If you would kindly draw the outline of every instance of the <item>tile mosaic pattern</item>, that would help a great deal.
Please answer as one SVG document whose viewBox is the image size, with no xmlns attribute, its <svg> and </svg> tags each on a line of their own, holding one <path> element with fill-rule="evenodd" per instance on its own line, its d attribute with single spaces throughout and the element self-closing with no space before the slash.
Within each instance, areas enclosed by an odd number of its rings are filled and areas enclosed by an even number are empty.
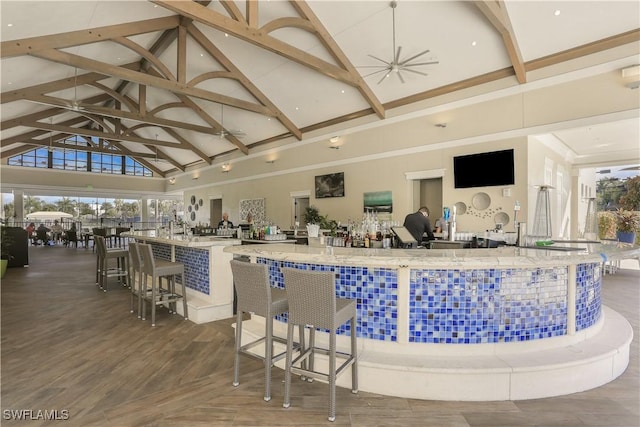
<svg viewBox="0 0 640 427">
<path fill-rule="evenodd" d="M 340 298 L 355 299 L 357 303 L 357 337 L 386 341 L 397 341 L 397 311 L 398 289 L 397 271 L 393 269 L 323 265 L 270 260 L 263 258 L 258 258 L 256 262 L 268 265 L 270 279 L 272 286 L 284 289 L 284 280 L 280 269 L 284 267 L 318 271 L 328 271 L 336 273 L 336 296 Z M 338 334 L 349 335 L 351 330 L 347 322 L 339 328 Z M 286 316 L 278 316 L 279 320 L 286 321 Z"/>
<path fill-rule="evenodd" d="M 519 269 L 478 269 L 470 270 L 454 269 L 428 270 L 412 269 L 410 275 L 409 304 L 409 342 L 467 344 L 524 341 L 567 334 L 567 294 L 568 272 L 566 267 L 549 268 Z"/>
<path fill-rule="evenodd" d="M 209 279 L 210 275 L 209 266 L 209 250 L 205 249 L 188 248 L 176 246 L 175 251 L 175 260 L 184 264 L 186 285 L 187 287 L 205 294 L 209 295 L 210 291 L 209 286 Z M 155 258 L 164 260 L 171 261 L 171 245 L 156 243 L 152 243 L 152 249 Z M 177 282 L 182 284 L 182 278 L 178 276 Z"/>
<path fill-rule="evenodd" d="M 206 295 L 210 295 L 210 251 L 206 249 L 189 248 L 176 246 L 175 255 L 176 261 L 184 263 L 186 285 L 187 287 L 200 292 Z"/>
<path fill-rule="evenodd" d="M 578 264 L 576 270 L 576 331 L 580 331 L 589 327 L 596 323 L 599 319 L 601 315 L 601 306 L 602 302 L 601 297 L 602 284 L 601 267 L 600 263 L 593 263 L 591 264 Z"/>
</svg>

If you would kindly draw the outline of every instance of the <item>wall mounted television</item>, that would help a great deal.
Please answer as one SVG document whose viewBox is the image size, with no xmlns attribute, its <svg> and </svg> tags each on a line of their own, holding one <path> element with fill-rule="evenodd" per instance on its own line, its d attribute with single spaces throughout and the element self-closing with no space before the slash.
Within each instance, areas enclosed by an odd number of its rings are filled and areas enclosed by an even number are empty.
<svg viewBox="0 0 640 427">
<path fill-rule="evenodd" d="M 515 185 L 514 153 L 513 149 L 480 153 L 475 154 L 453 157 L 454 181 L 454 188 L 465 188 L 494 186 Z"/>
</svg>

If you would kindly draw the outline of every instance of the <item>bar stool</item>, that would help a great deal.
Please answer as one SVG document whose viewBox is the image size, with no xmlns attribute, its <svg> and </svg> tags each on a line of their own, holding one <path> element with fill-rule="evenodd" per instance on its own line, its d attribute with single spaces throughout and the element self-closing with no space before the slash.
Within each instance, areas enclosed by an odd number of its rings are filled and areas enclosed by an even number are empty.
<svg viewBox="0 0 640 427">
<path fill-rule="evenodd" d="M 272 288 L 269 281 L 268 267 L 264 264 L 257 264 L 235 260 L 230 261 L 237 298 L 234 374 L 233 387 L 239 386 L 240 355 L 243 354 L 263 361 L 265 366 L 265 386 L 264 401 L 271 401 L 271 368 L 275 362 L 281 359 L 286 355 L 286 351 L 274 355 L 273 341 L 287 343 L 284 339 L 273 336 L 273 317 L 288 311 L 288 304 L 286 292 L 282 289 Z M 241 346 L 243 313 L 252 313 L 265 318 L 265 332 L 264 336 Z M 264 342 L 265 348 L 263 355 L 257 354 L 248 350 Z M 299 329 L 301 343 L 304 341 L 304 327 L 302 324 Z M 300 346 L 294 344 L 294 348 L 298 349 Z"/>
<path fill-rule="evenodd" d="M 126 278 L 122 286 L 127 286 L 131 283 L 128 266 L 128 250 L 124 249 L 107 249 L 104 237 L 100 236 L 95 236 L 95 245 L 97 249 L 96 284 L 105 292 L 107 292 L 108 280 L 111 277 Z M 116 267 L 110 267 L 109 263 L 110 260 L 116 260 Z"/>
<path fill-rule="evenodd" d="M 129 245 L 129 259 L 131 271 L 131 305 L 130 312 L 134 313 L 134 302 L 137 298 L 138 308 L 137 318 L 142 318 L 142 296 L 146 290 L 142 288 L 144 284 L 143 277 L 143 263 L 138 248 L 138 243 L 131 242 Z"/>
<path fill-rule="evenodd" d="M 169 311 L 176 313 L 176 302 L 181 299 L 183 303 L 184 320 L 188 320 L 188 314 L 186 290 L 184 274 L 184 264 L 182 263 L 155 259 L 153 253 L 151 245 L 138 243 L 137 248 L 141 257 L 142 267 L 144 274 L 144 280 L 141 286 L 142 300 L 142 320 L 146 320 L 146 303 L 148 300 L 151 304 L 152 319 L 151 324 L 155 327 L 155 322 L 156 306 L 168 304 Z M 175 290 L 175 275 L 181 275 L 182 294 L 177 294 Z M 163 277 L 168 279 L 168 287 L 164 290 L 161 285 L 161 280 Z M 151 279 L 151 291 L 148 290 L 147 279 L 150 275 Z"/>
<path fill-rule="evenodd" d="M 300 374 L 309 378 L 316 378 L 328 381 L 329 387 L 329 421 L 335 421 L 335 389 L 337 377 L 341 374 L 350 366 L 352 374 L 352 393 L 358 392 L 357 362 L 356 309 L 356 300 L 336 298 L 335 275 L 331 272 L 310 271 L 290 268 L 282 268 L 285 287 L 289 303 L 289 313 L 287 335 L 287 351 L 285 373 L 285 390 L 283 407 L 288 408 L 290 403 L 291 373 Z M 293 330 L 295 324 L 310 326 L 309 346 L 303 349 L 299 356 L 293 361 Z M 351 349 L 351 354 L 336 351 L 336 330 L 347 321 L 350 321 Z M 315 347 L 315 328 L 321 328 L 329 331 L 329 349 Z M 329 362 L 328 373 L 319 372 L 314 370 L 314 357 L 315 353 L 328 355 Z M 308 368 L 294 366 L 308 359 Z M 336 361 L 337 356 L 345 361 L 337 368 Z"/>
<path fill-rule="evenodd" d="M 94 237 L 93 253 L 94 252 L 96 251 L 96 245 L 95 238 L 96 236 L 100 236 L 105 238 L 105 245 L 106 247 L 106 242 L 107 232 L 106 228 L 92 228 L 92 233 Z"/>
</svg>

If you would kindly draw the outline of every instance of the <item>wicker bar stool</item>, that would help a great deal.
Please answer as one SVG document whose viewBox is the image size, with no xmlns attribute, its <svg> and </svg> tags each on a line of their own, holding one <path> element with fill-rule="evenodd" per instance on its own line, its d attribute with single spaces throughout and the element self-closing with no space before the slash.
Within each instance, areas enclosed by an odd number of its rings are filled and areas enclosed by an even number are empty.
<svg viewBox="0 0 640 427">
<path fill-rule="evenodd" d="M 336 298 L 335 275 L 331 272 L 323 272 L 311 271 L 289 268 L 282 268 L 285 287 L 289 302 L 289 311 L 287 341 L 287 351 L 285 373 L 285 390 L 283 407 L 288 408 L 290 404 L 291 373 L 299 374 L 311 378 L 326 380 L 329 385 L 329 421 L 335 421 L 335 389 L 337 377 L 341 374 L 350 366 L 352 375 L 352 393 L 358 393 L 356 319 L 357 313 L 355 300 Z M 309 346 L 303 349 L 300 355 L 293 361 L 292 341 L 295 324 L 310 326 Z M 350 341 L 351 345 L 350 354 L 336 351 L 336 330 L 348 320 L 350 324 Z M 321 328 L 329 331 L 329 349 L 316 347 L 315 340 L 315 328 Z M 314 357 L 315 353 L 328 355 L 329 368 L 327 373 L 314 371 Z M 308 359 L 308 368 L 295 366 Z M 340 366 L 336 366 L 337 357 L 344 360 Z"/>
<path fill-rule="evenodd" d="M 127 286 L 131 283 L 128 266 L 128 250 L 124 249 L 107 249 L 104 237 L 100 236 L 95 236 L 95 245 L 97 249 L 96 280 L 97 285 L 105 292 L 107 292 L 109 277 L 116 277 L 123 282 L 123 286 Z M 111 260 L 116 260 L 116 266 L 112 267 L 109 262 Z M 121 278 L 125 278 L 124 282 Z"/>
<path fill-rule="evenodd" d="M 270 287 L 268 268 L 265 264 L 258 264 L 240 261 L 230 260 L 234 283 L 237 293 L 237 309 L 235 347 L 234 374 L 233 386 L 239 386 L 240 355 L 242 354 L 263 361 L 265 366 L 265 386 L 264 401 L 271 401 L 271 368 L 275 362 L 285 357 L 286 351 L 274 355 L 273 342 L 287 343 L 284 339 L 273 336 L 273 317 L 288 311 L 288 304 L 286 292 L 281 289 Z M 265 332 L 264 336 L 241 346 L 243 313 L 255 314 L 265 318 Z M 255 353 L 248 350 L 264 342 L 265 349 L 263 355 Z M 302 324 L 299 329 L 301 343 L 304 342 L 304 327 Z M 295 344 L 294 348 L 298 349 L 299 345 Z"/>
<path fill-rule="evenodd" d="M 142 297 L 146 290 L 142 288 L 145 284 L 143 280 L 143 263 L 138 248 L 138 243 L 131 242 L 129 245 L 129 259 L 131 271 L 131 305 L 130 312 L 134 313 L 134 304 L 137 299 L 137 317 L 142 318 Z"/>
<path fill-rule="evenodd" d="M 179 262 L 174 262 L 156 259 L 154 258 L 151 245 L 147 244 L 138 244 L 137 248 L 141 258 L 144 275 L 143 285 L 141 285 L 142 303 L 142 320 L 146 320 L 146 302 L 149 301 L 151 305 L 152 320 L 151 321 L 152 326 L 156 325 L 155 321 L 156 309 L 156 305 L 167 305 L 170 311 L 177 314 L 176 307 L 176 302 L 182 299 L 183 307 L 184 319 L 188 320 L 188 314 L 186 290 L 184 271 L 184 264 Z M 175 276 L 180 274 L 182 287 L 181 294 L 176 293 L 175 284 Z M 163 277 L 168 279 L 168 287 L 163 289 L 160 282 Z M 147 278 L 151 276 L 151 286 L 150 291 L 147 285 Z"/>
</svg>

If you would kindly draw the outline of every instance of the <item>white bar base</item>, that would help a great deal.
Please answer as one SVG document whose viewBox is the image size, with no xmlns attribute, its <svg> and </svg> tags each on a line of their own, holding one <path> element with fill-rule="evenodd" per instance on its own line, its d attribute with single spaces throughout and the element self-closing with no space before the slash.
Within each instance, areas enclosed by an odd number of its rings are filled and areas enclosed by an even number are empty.
<svg viewBox="0 0 640 427">
<path fill-rule="evenodd" d="M 629 364 L 629 354 L 633 331 L 628 321 L 610 308 L 603 306 L 602 319 L 596 325 L 575 335 L 524 343 L 484 344 L 453 344 L 435 345 L 442 348 L 432 352 L 434 345 L 387 343 L 376 343 L 370 346 L 369 340 L 359 340 L 359 390 L 391 396 L 431 400 L 472 401 L 494 401 L 534 399 L 575 393 L 598 387 L 610 382 L 622 374 Z M 264 334 L 264 319 L 254 316 L 243 324 L 243 341 L 253 339 Z M 273 334 L 286 337 L 286 324 L 275 321 Z M 337 386 L 350 388 L 350 374 L 345 374 L 338 379 Z M 317 369 L 326 369 L 326 358 L 318 354 L 316 358 Z M 338 350 L 348 349 L 348 337 L 339 337 Z M 317 344 L 323 346 L 326 333 L 316 333 Z M 276 351 L 284 351 L 284 346 L 276 343 Z M 276 365 L 283 369 L 284 362 L 280 361 Z"/>
</svg>

